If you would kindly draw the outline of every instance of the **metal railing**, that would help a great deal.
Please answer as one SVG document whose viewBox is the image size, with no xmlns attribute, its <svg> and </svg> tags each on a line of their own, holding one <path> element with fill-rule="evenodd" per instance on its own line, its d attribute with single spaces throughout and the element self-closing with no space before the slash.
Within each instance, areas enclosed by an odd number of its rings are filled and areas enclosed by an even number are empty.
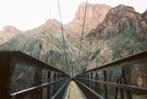
<svg viewBox="0 0 147 99">
<path fill-rule="evenodd" d="M 19 52 L 0 52 L 0 99 L 55 99 L 61 99 L 64 97 L 68 84 L 69 86 L 70 79 L 71 79 L 69 75 L 51 66 L 28 55 L 18 51 Z M 78 85 L 84 94 L 87 98 L 88 99 L 142 99 L 146 99 L 147 97 L 147 83 L 146 85 L 147 79 L 147 75 L 146 77 L 147 69 L 147 51 L 145 51 L 113 62 L 105 65 L 79 74 L 72 79 L 78 84 Z"/>
<path fill-rule="evenodd" d="M 0 52 L 0 99 L 44 99 L 62 99 L 66 91 L 65 91 L 70 81 L 70 76 L 63 72 L 51 66 L 47 65 L 47 64 L 32 57 L 28 55 L 18 51 L 13 52 L 3 51 L 4 52 Z"/>
<path fill-rule="evenodd" d="M 87 98 L 88 99 L 147 99 L 147 56 L 147 51 L 139 53 L 130 56 L 113 62 L 97 68 L 81 73 L 74 77 L 73 80 L 76 81 L 76 82 L 84 94 Z"/>
</svg>

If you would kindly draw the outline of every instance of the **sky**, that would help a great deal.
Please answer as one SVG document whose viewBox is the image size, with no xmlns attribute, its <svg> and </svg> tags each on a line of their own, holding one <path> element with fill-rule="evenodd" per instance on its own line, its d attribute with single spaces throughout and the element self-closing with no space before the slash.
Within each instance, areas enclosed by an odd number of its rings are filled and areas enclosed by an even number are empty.
<svg viewBox="0 0 147 99">
<path fill-rule="evenodd" d="M 7 26 L 13 26 L 17 28 L 22 31 L 31 29 L 39 26 L 45 23 L 45 21 L 49 19 L 50 17 L 51 19 L 55 18 L 60 21 L 58 6 L 58 0 L 0 0 L 0 30 L 2 30 L 2 27 Z M 72 21 L 74 14 L 78 8 L 79 5 L 86 0 L 59 0 L 60 4 L 61 14 L 61 21 L 65 24 Z M 147 9 L 147 0 L 88 0 L 88 2 L 92 3 L 96 3 L 110 5 L 108 6 L 114 7 L 120 4 L 122 4 L 134 7 L 134 8 L 137 12 L 142 13 Z"/>
</svg>

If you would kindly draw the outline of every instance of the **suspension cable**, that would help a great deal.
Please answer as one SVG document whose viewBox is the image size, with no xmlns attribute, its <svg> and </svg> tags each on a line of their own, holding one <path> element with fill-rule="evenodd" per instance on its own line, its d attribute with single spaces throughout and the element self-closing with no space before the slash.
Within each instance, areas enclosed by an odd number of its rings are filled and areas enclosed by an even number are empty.
<svg viewBox="0 0 147 99">
<path fill-rule="evenodd" d="M 98 50 L 98 40 L 97 38 L 97 43 L 96 50 Z M 99 1 L 101 0 L 98 0 L 98 4 L 97 8 L 99 5 Z M 97 19 L 97 21 L 97 26 L 99 23 Z M 98 10 L 97 12 L 97 18 L 98 16 Z"/>
<path fill-rule="evenodd" d="M 51 16 L 51 12 L 52 8 L 51 10 L 51 4 L 50 0 L 49 1 L 49 8 L 50 18 L 50 22 L 51 34 L 52 32 L 52 25 Z"/>
<path fill-rule="evenodd" d="M 65 46 L 65 41 L 63 29 L 62 20 L 61 15 L 60 4 L 59 0 L 58 1 L 58 7 L 60 19 L 61 24 L 61 28 L 63 41 L 63 47 L 65 56 L 65 60 L 68 64 L 67 58 Z"/>
<path fill-rule="evenodd" d="M 87 7 L 88 0 L 86 2 L 85 10 L 84 17 L 84 18 L 82 30 L 82 33 L 81 38 L 79 51 L 78 60 L 78 65 L 79 63 L 79 59 L 81 52 L 82 42 L 84 34 L 84 29 L 85 21 L 86 17 Z"/>
</svg>

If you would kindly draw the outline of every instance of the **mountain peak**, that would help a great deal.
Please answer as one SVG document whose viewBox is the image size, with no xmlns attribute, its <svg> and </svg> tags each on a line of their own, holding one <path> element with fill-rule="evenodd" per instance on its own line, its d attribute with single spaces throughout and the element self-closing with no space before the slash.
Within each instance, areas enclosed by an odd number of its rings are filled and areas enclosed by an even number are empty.
<svg viewBox="0 0 147 99">
<path fill-rule="evenodd" d="M 9 33 L 13 33 L 17 34 L 21 32 L 21 31 L 16 28 L 17 27 L 9 26 L 4 26 L 2 30 L 2 33 L 7 33 L 5 32 Z"/>
<path fill-rule="evenodd" d="M 97 18 L 104 19 L 104 18 L 106 14 L 111 8 L 112 7 L 105 5 L 107 4 L 94 4 L 88 3 L 87 8 L 86 16 L 86 20 L 89 20 L 87 21 L 94 19 L 92 18 Z M 76 12 L 73 20 L 75 21 L 76 20 L 82 20 L 83 22 L 84 17 L 85 11 L 84 11 L 86 6 L 86 2 L 82 2 L 78 8 Z"/>
<path fill-rule="evenodd" d="M 108 12 L 106 16 L 105 21 L 107 21 L 111 19 L 112 20 L 123 18 L 125 17 L 129 17 L 129 18 L 141 20 L 142 19 L 140 13 L 136 12 L 133 7 L 130 6 L 126 6 L 122 4 L 119 5 L 113 8 Z"/>
</svg>

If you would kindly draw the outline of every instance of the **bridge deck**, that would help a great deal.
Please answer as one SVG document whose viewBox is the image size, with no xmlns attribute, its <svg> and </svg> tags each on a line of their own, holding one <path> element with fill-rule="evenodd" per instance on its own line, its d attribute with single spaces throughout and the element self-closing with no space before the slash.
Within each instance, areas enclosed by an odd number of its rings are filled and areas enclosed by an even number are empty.
<svg viewBox="0 0 147 99">
<path fill-rule="evenodd" d="M 80 89 L 77 84 L 73 81 L 71 81 L 69 86 L 67 90 L 67 92 L 64 99 L 86 99 L 86 97 L 85 97 Z"/>
</svg>

